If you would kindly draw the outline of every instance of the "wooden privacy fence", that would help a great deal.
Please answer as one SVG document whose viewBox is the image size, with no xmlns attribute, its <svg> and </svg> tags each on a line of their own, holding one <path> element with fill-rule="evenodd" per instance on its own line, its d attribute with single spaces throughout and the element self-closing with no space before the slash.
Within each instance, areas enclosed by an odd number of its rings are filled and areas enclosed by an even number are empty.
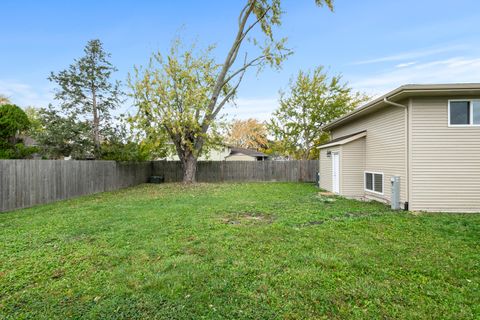
<svg viewBox="0 0 480 320">
<path fill-rule="evenodd" d="M 317 173 L 319 168 L 319 162 L 314 160 L 297 160 L 295 161 L 204 161 L 198 162 L 196 178 L 198 182 L 259 181 L 274 181 L 297 182 L 315 182 Z M 163 175 L 166 182 L 177 182 L 182 181 L 183 175 L 180 161 L 154 161 L 152 175 Z"/>
<path fill-rule="evenodd" d="M 181 163 L 177 161 L 159 161 L 136 163 L 118 163 L 114 161 L 17 160 L 0 160 L 0 212 L 37 205 L 89 194 L 119 189 L 147 182 L 150 175 L 163 175 L 166 182 L 180 182 L 183 177 Z M 197 182 L 272 181 L 314 182 L 316 173 L 318 169 L 318 161 L 208 161 L 198 162 Z"/>
<path fill-rule="evenodd" d="M 53 160 L 0 160 L 0 212 L 20 208 L 28 207 L 38 204 L 42 204 L 83 195 L 114 190 L 135 185 L 146 182 L 151 174 L 151 162 L 137 163 L 117 163 L 113 161 L 75 161 Z"/>
</svg>

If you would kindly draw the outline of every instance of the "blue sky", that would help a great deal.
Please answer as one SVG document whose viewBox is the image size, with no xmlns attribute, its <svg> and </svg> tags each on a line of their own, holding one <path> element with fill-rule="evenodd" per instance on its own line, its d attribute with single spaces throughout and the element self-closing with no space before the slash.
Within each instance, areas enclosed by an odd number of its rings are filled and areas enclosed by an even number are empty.
<svg viewBox="0 0 480 320">
<path fill-rule="evenodd" d="M 255 117 L 266 120 L 277 105 L 278 90 L 286 88 L 290 77 L 300 69 L 307 70 L 323 64 L 332 74 L 339 73 L 357 90 L 373 95 L 378 95 L 403 84 L 416 83 L 480 82 L 480 1 L 468 0 L 447 1 L 431 0 L 414 1 L 372 0 L 336 0 L 334 13 L 315 7 L 313 0 L 283 0 L 285 13 L 279 35 L 288 37 L 288 45 L 296 53 L 288 59 L 280 71 L 266 70 L 257 76 L 255 72 L 248 74 L 240 88 L 236 107 L 229 107 L 228 112 L 232 117 L 242 118 Z M 48 0 L 40 1 L 2 0 L 2 18 L 0 22 L 0 92 L 9 96 L 13 102 L 22 106 L 33 105 L 41 108 L 51 102 L 53 85 L 46 79 L 50 72 L 64 69 L 76 58 L 82 55 L 82 49 L 88 40 L 99 37 L 104 43 L 105 47 L 112 55 L 112 61 L 119 70 L 114 77 L 124 81 L 134 65 L 145 64 L 153 51 L 166 52 L 173 38 L 179 34 L 188 42 L 197 40 L 200 47 L 213 43 L 217 44 L 216 57 L 222 61 L 235 29 L 237 15 L 244 2 L 239 0 L 131 1 L 58 1 Z"/>
</svg>

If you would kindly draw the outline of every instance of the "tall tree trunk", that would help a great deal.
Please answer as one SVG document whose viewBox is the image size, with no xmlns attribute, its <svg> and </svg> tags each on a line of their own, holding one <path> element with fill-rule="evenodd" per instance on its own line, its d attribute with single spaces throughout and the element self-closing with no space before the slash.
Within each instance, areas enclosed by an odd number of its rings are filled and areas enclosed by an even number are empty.
<svg viewBox="0 0 480 320">
<path fill-rule="evenodd" d="M 99 157 L 100 146 L 99 125 L 99 118 L 98 114 L 96 96 L 96 92 L 95 87 L 92 87 L 92 95 L 93 99 L 92 103 L 93 117 L 93 129 L 94 147 L 94 151 L 95 159 Z"/>
<path fill-rule="evenodd" d="M 183 183 L 186 184 L 190 184 L 195 182 L 195 178 L 197 166 L 197 160 L 192 153 L 189 152 L 189 153 L 182 158 L 183 173 L 184 173 L 183 179 Z"/>
<path fill-rule="evenodd" d="M 170 137 L 174 144 L 177 152 L 178 157 L 182 164 L 183 174 L 183 184 L 190 184 L 195 182 L 195 178 L 197 166 L 197 159 L 194 155 L 189 146 L 185 145 L 181 143 L 182 139 L 178 134 L 174 134 L 167 126 L 166 129 L 170 133 Z M 194 146 L 195 150 L 201 150 L 204 141 L 200 138 L 195 141 Z"/>
</svg>

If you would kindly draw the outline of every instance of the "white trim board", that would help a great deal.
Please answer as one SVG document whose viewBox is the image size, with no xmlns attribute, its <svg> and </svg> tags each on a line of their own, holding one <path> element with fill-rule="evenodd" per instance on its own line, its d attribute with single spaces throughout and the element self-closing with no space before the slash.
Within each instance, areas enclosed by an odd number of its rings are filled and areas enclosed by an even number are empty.
<svg viewBox="0 0 480 320">
<path fill-rule="evenodd" d="M 318 147 L 320 149 L 346 144 L 353 141 L 366 136 L 367 134 L 367 132 L 362 132 L 358 134 L 348 138 L 344 139 L 340 141 L 325 144 Z"/>
</svg>

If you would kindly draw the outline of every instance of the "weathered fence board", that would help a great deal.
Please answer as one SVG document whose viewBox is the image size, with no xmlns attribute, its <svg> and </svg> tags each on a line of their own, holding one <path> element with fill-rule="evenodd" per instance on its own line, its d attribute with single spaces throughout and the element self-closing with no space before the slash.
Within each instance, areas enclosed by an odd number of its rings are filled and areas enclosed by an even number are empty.
<svg viewBox="0 0 480 320">
<path fill-rule="evenodd" d="M 297 161 L 204 161 L 198 162 L 196 180 L 200 182 L 221 182 L 236 181 L 240 182 L 255 181 L 273 181 L 296 182 L 312 182 L 316 181 L 316 174 L 318 170 L 319 161 L 311 160 L 299 160 Z M 177 182 L 182 181 L 182 169 L 180 161 L 154 161 L 152 175 L 163 175 L 166 182 Z"/>
<path fill-rule="evenodd" d="M 163 175 L 166 182 L 181 182 L 183 177 L 181 163 L 177 161 L 158 161 L 138 163 L 119 163 L 112 161 L 74 161 L 52 160 L 0 160 L 0 212 L 42 204 L 84 195 L 124 188 L 147 182 L 150 175 Z M 318 168 L 318 161 L 203 161 L 198 162 L 197 181 L 206 182 L 288 181 L 293 182 L 313 182 Z"/>
<path fill-rule="evenodd" d="M 36 205 L 79 196 L 127 187 L 146 182 L 151 174 L 151 162 L 137 163 L 117 163 L 113 161 L 73 161 L 51 160 L 0 160 L 0 212 Z"/>
</svg>

